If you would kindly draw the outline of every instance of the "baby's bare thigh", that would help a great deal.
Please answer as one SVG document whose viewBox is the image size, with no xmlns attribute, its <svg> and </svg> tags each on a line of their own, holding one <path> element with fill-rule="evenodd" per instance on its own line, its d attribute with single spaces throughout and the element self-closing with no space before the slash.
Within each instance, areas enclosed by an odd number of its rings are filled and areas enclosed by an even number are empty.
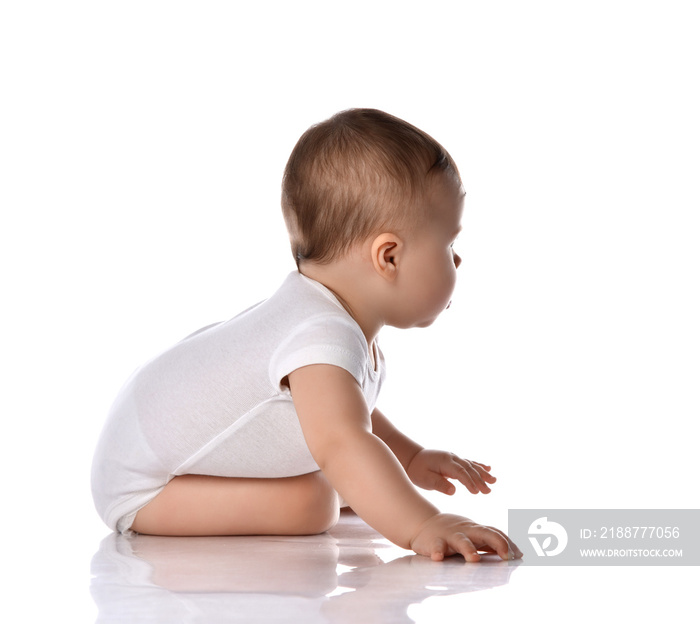
<svg viewBox="0 0 700 624">
<path fill-rule="evenodd" d="M 225 478 L 201 475 L 185 475 L 173 478 L 156 498 L 138 512 L 131 529 L 139 533 L 158 535 L 292 535 L 321 533 L 329 529 L 337 522 L 339 511 L 337 495 L 322 473 L 320 471 L 300 476 L 276 479 Z"/>
</svg>

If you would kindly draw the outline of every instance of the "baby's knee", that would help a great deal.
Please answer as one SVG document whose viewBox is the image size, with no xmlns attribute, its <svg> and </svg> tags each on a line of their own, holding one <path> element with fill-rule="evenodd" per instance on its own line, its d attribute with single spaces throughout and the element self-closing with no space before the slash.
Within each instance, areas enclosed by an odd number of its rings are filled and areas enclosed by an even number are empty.
<svg viewBox="0 0 700 624">
<path fill-rule="evenodd" d="M 337 523 L 339 516 L 339 504 L 337 494 L 322 472 L 318 471 L 307 475 L 304 475 L 299 484 L 297 501 L 295 505 L 299 522 L 299 533 L 314 534 L 322 533 L 332 528 Z"/>
</svg>

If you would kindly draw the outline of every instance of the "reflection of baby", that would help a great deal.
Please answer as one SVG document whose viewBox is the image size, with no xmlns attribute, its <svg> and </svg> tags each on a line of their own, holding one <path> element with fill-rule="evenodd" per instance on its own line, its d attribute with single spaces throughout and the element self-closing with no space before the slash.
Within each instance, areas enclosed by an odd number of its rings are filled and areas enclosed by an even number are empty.
<svg viewBox="0 0 700 624">
<path fill-rule="evenodd" d="M 284 548 L 273 538 L 235 538 L 207 537 L 189 538 L 159 537 L 140 535 L 128 537 L 114 533 L 103 540 L 100 549 L 93 559 L 91 592 L 99 610 L 99 621 L 139 621 L 152 618 L 156 621 L 218 621 L 237 622 L 272 621 L 282 613 L 293 614 L 300 621 L 312 623 L 327 621 L 319 615 L 319 600 L 336 588 L 338 552 L 334 539 L 324 535 L 314 539 L 324 541 L 311 548 L 305 538 L 285 538 Z"/>
<path fill-rule="evenodd" d="M 408 606 L 418 604 L 431 597 L 448 596 L 487 589 L 507 584 L 511 574 L 520 561 L 512 564 L 494 558 L 483 560 L 482 566 L 465 568 L 464 563 L 455 559 L 439 564 L 426 558 L 408 555 L 379 565 L 359 567 L 339 576 L 338 585 L 356 590 L 335 596 L 323 605 L 322 612 L 328 617 L 328 621 L 351 624 L 358 622 L 414 622 L 407 614 Z"/>
<path fill-rule="evenodd" d="M 285 170 L 282 204 L 297 268 L 272 297 L 227 322 L 204 328 L 147 364 L 129 380 L 116 401 L 96 453 L 93 470 L 93 491 L 99 512 L 112 529 L 160 535 L 306 534 L 324 532 L 338 520 L 338 492 L 368 524 L 398 545 L 437 559 L 459 552 L 469 561 L 479 561 L 477 550 L 496 552 L 505 561 L 522 555 L 502 531 L 442 512 L 417 493 L 412 484 L 450 494 L 456 489 L 448 479 L 459 480 L 471 493 L 488 493 L 495 480 L 488 466 L 441 451 L 426 450 L 399 431 L 375 406 L 385 367 L 376 338 L 383 325 L 405 328 L 429 326 L 449 304 L 461 260 L 452 247 L 459 233 L 464 194 L 457 168 L 449 154 L 432 138 L 409 124 L 378 110 L 349 110 L 309 129 L 296 144 Z"/>
<path fill-rule="evenodd" d="M 456 559 L 440 565 L 426 558 L 410 555 L 383 562 L 397 553 L 369 529 L 352 526 L 352 515 L 344 514 L 345 518 L 339 527 L 314 539 L 313 546 L 303 537 L 279 537 L 181 538 L 138 535 L 129 537 L 113 534 L 104 539 L 92 563 L 92 593 L 100 612 L 99 621 L 135 615 L 136 619 L 157 614 L 159 621 L 180 621 L 184 614 L 217 620 L 216 616 L 225 613 L 227 621 L 260 621 L 266 613 L 273 619 L 280 616 L 306 622 L 411 621 L 406 614 L 409 605 L 419 603 L 428 597 L 455 594 L 495 587 L 507 583 L 514 566 L 498 560 L 467 568 Z M 347 572 L 337 573 L 339 562 Z"/>
</svg>

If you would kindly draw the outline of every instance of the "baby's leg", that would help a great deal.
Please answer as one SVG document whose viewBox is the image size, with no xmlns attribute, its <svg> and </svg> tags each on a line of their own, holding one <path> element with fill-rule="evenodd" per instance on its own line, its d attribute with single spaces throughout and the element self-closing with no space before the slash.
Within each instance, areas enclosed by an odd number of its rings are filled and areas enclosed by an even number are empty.
<svg viewBox="0 0 700 624">
<path fill-rule="evenodd" d="M 139 511 L 131 528 L 138 533 L 175 536 L 220 535 L 294 535 L 322 533 L 337 523 L 339 511 L 337 494 L 320 471 L 295 477 L 275 479 L 230 478 L 195 475 L 185 475 L 173 478 L 155 499 Z"/>
</svg>

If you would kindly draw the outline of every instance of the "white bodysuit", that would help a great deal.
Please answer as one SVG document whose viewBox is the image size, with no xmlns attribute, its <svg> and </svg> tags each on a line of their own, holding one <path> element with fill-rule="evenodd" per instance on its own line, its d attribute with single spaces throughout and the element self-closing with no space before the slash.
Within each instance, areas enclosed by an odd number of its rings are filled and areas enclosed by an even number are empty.
<svg viewBox="0 0 700 624">
<path fill-rule="evenodd" d="M 110 412 L 95 453 L 92 471 L 92 492 L 98 513 L 112 530 L 128 531 L 138 510 L 152 500 L 175 475 L 196 474 L 230 477 L 278 478 L 294 476 L 318 470 L 304 439 L 288 387 L 281 383 L 286 376 L 301 366 L 322 363 L 339 366 L 349 371 L 360 385 L 370 411 L 374 409 L 384 374 L 384 359 L 375 341 L 371 353 L 360 327 L 326 287 L 294 271 L 273 296 L 229 320 L 201 329 L 137 370 L 122 388 Z"/>
</svg>

